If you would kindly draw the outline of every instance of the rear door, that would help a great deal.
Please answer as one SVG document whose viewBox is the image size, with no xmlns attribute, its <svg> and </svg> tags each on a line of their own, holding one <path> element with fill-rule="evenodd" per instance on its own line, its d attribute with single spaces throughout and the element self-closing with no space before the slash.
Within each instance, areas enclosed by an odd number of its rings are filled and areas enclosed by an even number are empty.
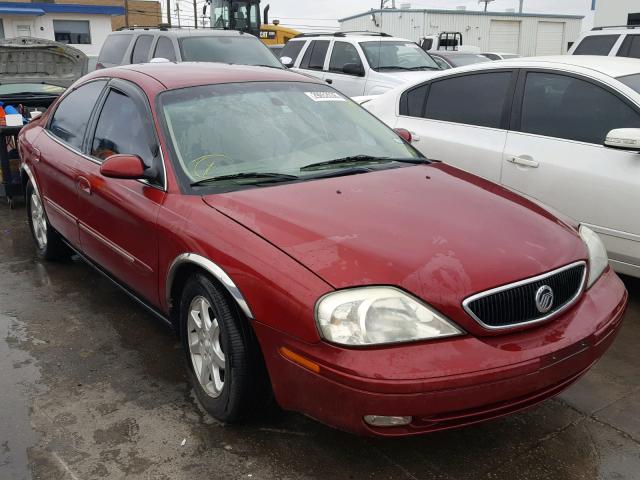
<svg viewBox="0 0 640 480">
<path fill-rule="evenodd" d="M 640 158 L 638 154 L 603 147 L 603 143 L 608 131 L 617 128 L 640 128 L 640 112 L 637 106 L 596 80 L 551 70 L 531 70 L 521 74 L 513 115 L 513 130 L 508 133 L 502 172 L 502 184 L 541 201 L 581 222 L 588 224 L 602 236 L 612 258 L 624 272 L 624 264 L 640 266 L 640 215 L 636 212 L 640 201 Z"/>
<path fill-rule="evenodd" d="M 328 51 L 330 44 L 330 40 L 312 40 L 308 45 L 297 68 L 299 68 L 302 72 L 320 79 L 325 79 L 325 73 L 324 69 Z"/>
<path fill-rule="evenodd" d="M 402 96 L 400 102 L 400 114 L 396 127 L 408 129 L 413 135 L 413 145 L 429 158 L 443 161 L 493 181 L 499 182 L 503 151 L 507 136 L 506 123 L 513 96 L 516 75 L 513 70 L 492 70 L 488 72 L 455 75 L 424 84 L 406 92 Z"/>
<path fill-rule="evenodd" d="M 360 96 L 364 94 L 366 81 L 363 59 L 355 46 L 349 42 L 339 41 L 334 41 L 331 50 L 329 62 L 328 71 L 325 77 L 325 81 L 349 97 Z M 345 73 L 345 66 L 355 68 L 359 67 L 363 74 L 355 74 Z"/>
<path fill-rule="evenodd" d="M 88 155 L 81 159 L 80 173 L 77 180 L 79 200 L 79 235 L 83 251 L 89 258 L 140 296 L 153 305 L 158 305 L 157 276 L 157 244 L 156 217 L 165 195 L 164 170 L 149 106 L 145 94 L 132 84 L 115 78 L 110 84 L 92 124 L 86 145 Z M 149 169 L 156 172 L 156 180 L 151 182 L 134 180 L 106 178 L 100 174 L 100 164 L 112 154 L 137 154 Z"/>
<path fill-rule="evenodd" d="M 107 82 L 103 80 L 95 80 L 82 85 L 65 95 L 57 105 L 46 127 L 44 133 L 38 136 L 33 145 L 37 151 L 32 152 L 36 177 L 49 222 L 60 234 L 74 246 L 79 247 L 77 224 L 78 210 L 76 186 L 76 179 L 78 172 L 78 165 L 83 156 L 82 147 L 92 112 Z"/>
</svg>

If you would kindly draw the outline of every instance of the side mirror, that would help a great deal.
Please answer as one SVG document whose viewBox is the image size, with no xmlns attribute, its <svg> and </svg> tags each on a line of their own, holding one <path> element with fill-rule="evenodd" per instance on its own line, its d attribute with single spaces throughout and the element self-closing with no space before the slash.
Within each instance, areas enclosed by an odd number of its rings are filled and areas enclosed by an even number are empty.
<svg viewBox="0 0 640 480">
<path fill-rule="evenodd" d="M 342 70 L 345 74 L 357 76 L 364 76 L 365 72 L 363 66 L 359 64 L 355 63 L 349 63 L 344 65 Z"/>
<path fill-rule="evenodd" d="M 281 57 L 280 56 L 280 61 L 285 67 L 290 68 L 294 65 L 294 61 L 291 57 L 285 56 Z"/>
<path fill-rule="evenodd" d="M 623 128 L 612 130 L 608 133 L 603 144 L 607 147 L 617 149 L 632 151 L 640 153 L 640 128 Z"/>
<path fill-rule="evenodd" d="M 410 143 L 412 142 L 412 135 L 408 130 L 401 128 L 397 128 L 393 130 L 397 135 L 407 142 Z"/>
<path fill-rule="evenodd" d="M 141 158 L 136 155 L 120 154 L 116 154 L 108 157 L 100 166 L 100 173 L 104 176 L 109 178 L 128 179 L 141 179 L 146 177 L 145 172 L 145 166 Z"/>
</svg>

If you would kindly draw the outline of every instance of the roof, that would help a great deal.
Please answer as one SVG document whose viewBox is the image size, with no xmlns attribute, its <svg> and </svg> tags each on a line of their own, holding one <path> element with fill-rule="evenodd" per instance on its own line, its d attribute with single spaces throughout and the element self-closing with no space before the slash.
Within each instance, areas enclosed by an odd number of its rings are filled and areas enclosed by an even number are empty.
<svg viewBox="0 0 640 480">
<path fill-rule="evenodd" d="M 584 68 L 589 69 L 614 78 L 635 74 L 640 74 L 640 62 L 636 59 L 620 57 L 592 56 L 572 55 L 563 55 L 559 56 L 537 57 L 510 59 L 499 61 L 503 66 L 508 63 L 511 64 L 525 64 L 529 65 L 539 63 L 559 65 Z"/>
<path fill-rule="evenodd" d="M 485 62 L 459 67 L 454 70 L 444 70 L 435 72 L 435 76 L 446 75 L 457 72 L 461 73 L 504 68 L 526 68 L 547 67 L 578 71 L 583 70 L 590 70 L 606 76 L 616 78 L 628 75 L 640 74 L 640 63 L 637 59 L 618 57 L 590 56 L 560 55 L 556 56 L 527 57 Z"/>
<path fill-rule="evenodd" d="M 151 63 L 121 66 L 108 69 L 97 70 L 94 76 L 98 77 L 108 75 L 111 70 L 127 70 L 137 72 L 153 78 L 164 85 L 168 89 L 182 88 L 191 86 L 228 83 L 256 82 L 258 81 L 269 82 L 286 81 L 293 82 L 322 83 L 317 79 L 282 69 L 262 67 L 206 62 L 185 62 L 179 63 L 169 62 Z"/>
<path fill-rule="evenodd" d="M 0 2 L 0 14 L 21 15 L 29 15 L 40 16 L 49 13 L 65 13 L 90 14 L 98 14 L 114 16 L 120 15 L 124 15 L 124 8 L 117 6 L 89 5 L 79 4 L 43 3 L 2 2 Z"/>
<path fill-rule="evenodd" d="M 547 14 L 507 12 L 492 12 L 461 10 L 439 9 L 373 9 L 368 11 L 339 19 L 338 22 L 343 22 L 349 20 L 358 18 L 376 13 L 420 13 L 443 14 L 472 15 L 486 16 L 521 17 L 556 18 L 557 19 L 572 19 L 581 20 L 585 16 L 573 15 Z"/>
</svg>

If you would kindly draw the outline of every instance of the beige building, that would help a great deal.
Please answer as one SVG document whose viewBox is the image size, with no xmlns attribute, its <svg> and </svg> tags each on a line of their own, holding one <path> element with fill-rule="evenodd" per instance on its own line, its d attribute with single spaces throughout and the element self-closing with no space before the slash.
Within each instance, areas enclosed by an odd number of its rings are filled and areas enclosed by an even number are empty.
<svg viewBox="0 0 640 480">
<path fill-rule="evenodd" d="M 594 24 L 595 27 L 607 26 L 636 25 L 640 25 L 640 0 L 594 0 L 593 5 L 595 7 Z"/>
</svg>

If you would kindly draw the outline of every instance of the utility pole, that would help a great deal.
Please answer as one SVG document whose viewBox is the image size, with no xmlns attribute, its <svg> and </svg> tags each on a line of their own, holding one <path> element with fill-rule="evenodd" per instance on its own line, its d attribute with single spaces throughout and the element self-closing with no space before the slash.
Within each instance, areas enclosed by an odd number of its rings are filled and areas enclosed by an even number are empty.
<svg viewBox="0 0 640 480">
<path fill-rule="evenodd" d="M 196 29 L 198 28 L 198 24 L 197 9 L 197 0 L 193 0 L 193 5 L 194 21 L 194 25 Z"/>
<path fill-rule="evenodd" d="M 180 11 L 180 9 L 179 0 L 177 0 L 175 9 L 176 9 L 178 24 L 178 28 L 182 27 L 181 26 Z"/>
<path fill-rule="evenodd" d="M 519 13 L 522 14 L 523 12 L 523 6 L 524 0 L 520 0 L 519 3 Z"/>
<path fill-rule="evenodd" d="M 166 0 L 167 21 L 167 23 L 170 28 L 172 23 L 171 20 L 171 0 Z"/>
<path fill-rule="evenodd" d="M 129 4 L 128 0 L 124 0 L 125 19 L 125 27 L 129 27 Z"/>
</svg>

